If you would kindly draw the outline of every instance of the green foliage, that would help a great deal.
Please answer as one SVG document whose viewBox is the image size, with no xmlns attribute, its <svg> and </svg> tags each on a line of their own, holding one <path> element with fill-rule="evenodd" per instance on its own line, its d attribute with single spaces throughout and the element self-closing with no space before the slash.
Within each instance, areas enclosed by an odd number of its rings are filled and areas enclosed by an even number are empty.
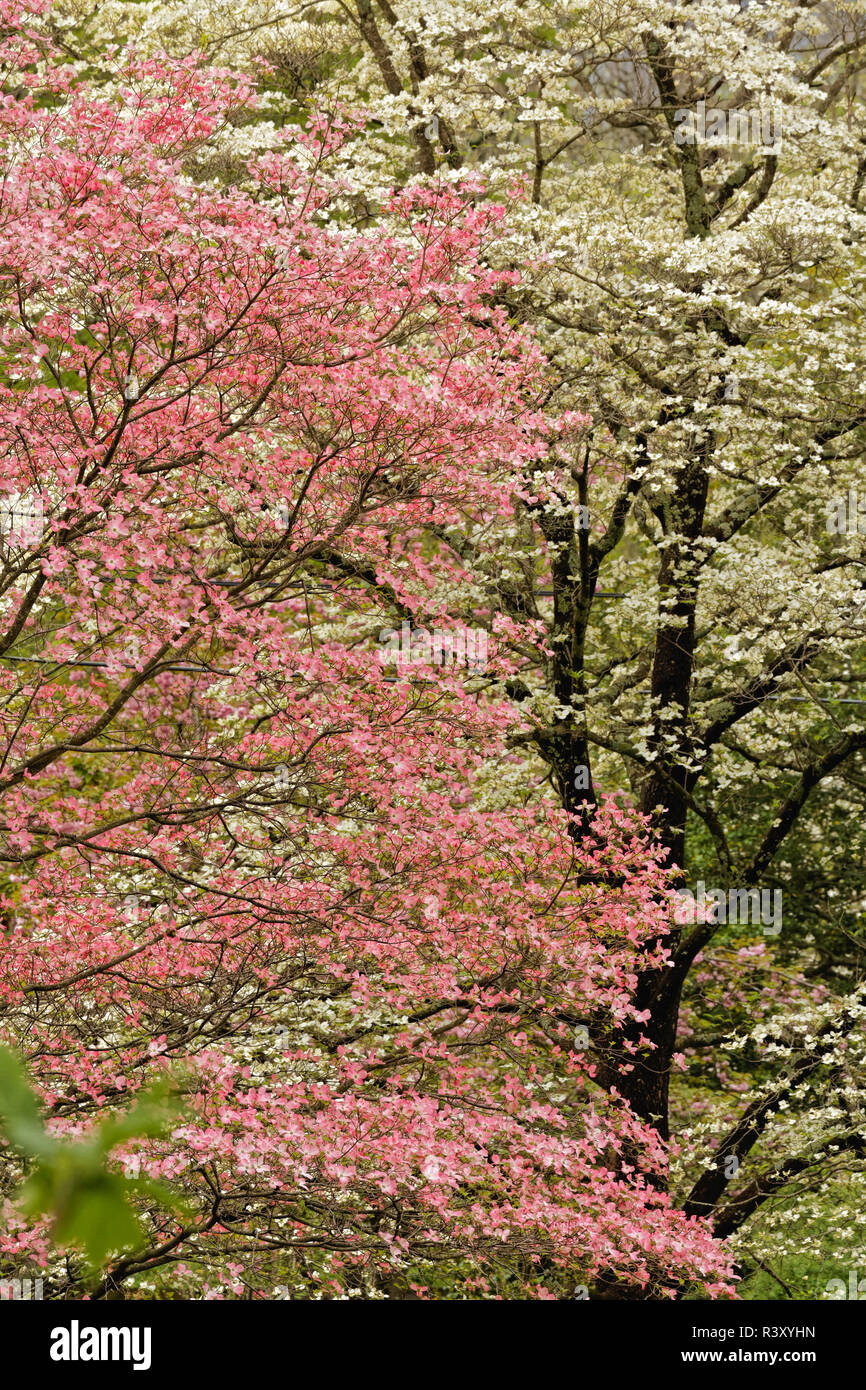
<svg viewBox="0 0 866 1390">
<path fill-rule="evenodd" d="M 168 1083 L 150 1087 L 127 1112 L 108 1117 L 84 1139 L 72 1142 L 56 1139 L 46 1130 L 36 1096 L 29 1085 L 22 1064 L 10 1049 L 0 1046 L 0 1129 L 13 1149 L 35 1166 L 13 1199 L 27 1217 L 50 1217 L 52 1238 L 60 1246 L 79 1249 L 93 1269 L 100 1268 L 111 1253 L 134 1250 L 143 1243 L 143 1228 L 131 1198 L 142 1196 L 171 1209 L 180 1209 L 178 1197 L 163 1185 L 146 1178 L 131 1178 L 111 1170 L 108 1165 L 112 1150 L 134 1139 L 162 1137 L 177 1112 L 177 1102 Z"/>
</svg>

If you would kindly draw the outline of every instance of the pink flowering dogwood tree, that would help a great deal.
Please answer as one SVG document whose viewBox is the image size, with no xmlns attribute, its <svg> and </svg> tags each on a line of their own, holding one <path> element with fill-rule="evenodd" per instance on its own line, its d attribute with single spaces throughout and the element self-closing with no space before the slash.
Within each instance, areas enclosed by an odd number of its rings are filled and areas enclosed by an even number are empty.
<svg viewBox="0 0 866 1390">
<path fill-rule="evenodd" d="M 394 193 L 394 236 L 350 233 L 327 162 L 346 128 L 333 114 L 254 162 L 231 187 L 221 183 L 211 141 L 253 98 L 227 73 L 154 59 L 121 68 L 98 90 L 54 65 L 19 4 L 5 3 L 0 141 L 0 479 L 5 517 L 0 562 L 0 876 L 3 915 L 2 1040 L 24 1056 L 53 1136 L 77 1138 L 168 1072 L 180 1085 L 185 1107 L 168 1135 L 127 1143 L 119 1161 L 182 1195 L 183 1215 L 140 1197 L 146 1240 L 111 1254 L 96 1286 L 76 1258 L 57 1260 L 46 1220 L 25 1217 L 12 1201 L 24 1164 L 4 1149 L 2 1260 L 38 1263 L 61 1298 L 96 1291 L 322 1296 L 429 1291 L 438 1267 L 458 1272 L 469 1295 L 553 1297 L 549 1286 L 583 1289 L 602 1271 L 642 1290 L 729 1292 L 730 1262 L 703 1219 L 677 1212 L 664 1188 L 668 1149 L 612 1088 L 595 1086 L 587 1045 L 623 1034 L 624 1075 L 642 1039 L 633 999 L 638 969 L 663 967 L 670 873 L 643 824 L 611 801 L 577 839 L 567 811 L 513 794 L 512 714 L 489 692 L 510 670 L 496 632 L 518 641 L 519 625 L 494 615 L 488 671 L 382 664 L 377 636 L 390 610 L 411 622 L 423 590 L 444 592 L 459 568 L 415 540 L 422 524 L 506 516 L 523 466 L 576 421 L 545 418 L 541 367 L 534 346 L 491 305 L 502 278 L 484 267 L 500 212 L 475 199 L 472 184 Z"/>
</svg>

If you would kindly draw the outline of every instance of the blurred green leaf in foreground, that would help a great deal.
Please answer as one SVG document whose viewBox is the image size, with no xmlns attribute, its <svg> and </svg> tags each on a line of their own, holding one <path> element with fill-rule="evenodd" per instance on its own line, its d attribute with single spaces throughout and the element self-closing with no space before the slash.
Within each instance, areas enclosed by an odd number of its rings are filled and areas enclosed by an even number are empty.
<svg viewBox="0 0 866 1390">
<path fill-rule="evenodd" d="M 145 1177 L 130 1177 L 110 1170 L 108 1162 L 112 1149 L 138 1138 L 160 1138 L 177 1116 L 178 1100 L 167 1081 L 147 1089 L 128 1111 L 108 1118 L 83 1139 L 72 1141 L 53 1138 L 45 1127 L 37 1098 L 30 1087 L 23 1066 L 13 1051 L 0 1045 L 0 1131 L 12 1148 L 34 1167 L 12 1199 L 25 1215 L 51 1219 L 50 1234 L 57 1246 L 78 1248 L 94 1269 L 100 1268 L 111 1253 L 138 1249 L 146 1237 L 131 1198 L 144 1196 L 169 1209 L 179 1210 L 182 1205 L 177 1195 L 161 1184 Z"/>
</svg>

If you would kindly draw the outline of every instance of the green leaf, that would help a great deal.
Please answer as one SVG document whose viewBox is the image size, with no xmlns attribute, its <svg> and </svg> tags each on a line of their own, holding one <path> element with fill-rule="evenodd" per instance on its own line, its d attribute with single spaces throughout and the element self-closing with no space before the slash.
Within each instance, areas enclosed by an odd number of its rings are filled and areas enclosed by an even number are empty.
<svg viewBox="0 0 866 1390">
<path fill-rule="evenodd" d="M 38 1103 L 19 1060 L 9 1049 L 0 1047 L 0 1127 L 11 1143 L 27 1157 L 37 1160 L 35 1168 L 13 1198 L 26 1216 L 49 1218 L 52 1238 L 58 1245 L 78 1248 L 92 1268 L 98 1269 L 112 1253 L 137 1249 L 146 1242 L 145 1230 L 131 1199 L 137 1196 L 187 1214 L 188 1206 L 165 1186 L 145 1177 L 129 1178 L 108 1168 L 111 1150 L 136 1138 L 161 1137 L 175 1118 L 181 1103 L 171 1079 L 145 1090 L 128 1110 L 108 1117 L 84 1139 L 66 1142 L 53 1139 L 45 1130 Z"/>
<path fill-rule="evenodd" d="M 47 1156 L 54 1152 L 56 1144 L 46 1132 L 36 1098 L 27 1081 L 24 1068 L 13 1052 L 7 1047 L 0 1046 L 0 1127 L 12 1146 L 27 1156 Z"/>
<path fill-rule="evenodd" d="M 86 1182 L 79 1182 L 73 1193 L 65 1210 L 57 1216 L 52 1226 L 52 1237 L 59 1245 L 80 1247 L 90 1264 L 96 1268 L 102 1265 L 110 1254 L 135 1249 L 144 1242 L 141 1223 L 127 1200 L 126 1183 L 122 1176 L 103 1172 Z"/>
</svg>

